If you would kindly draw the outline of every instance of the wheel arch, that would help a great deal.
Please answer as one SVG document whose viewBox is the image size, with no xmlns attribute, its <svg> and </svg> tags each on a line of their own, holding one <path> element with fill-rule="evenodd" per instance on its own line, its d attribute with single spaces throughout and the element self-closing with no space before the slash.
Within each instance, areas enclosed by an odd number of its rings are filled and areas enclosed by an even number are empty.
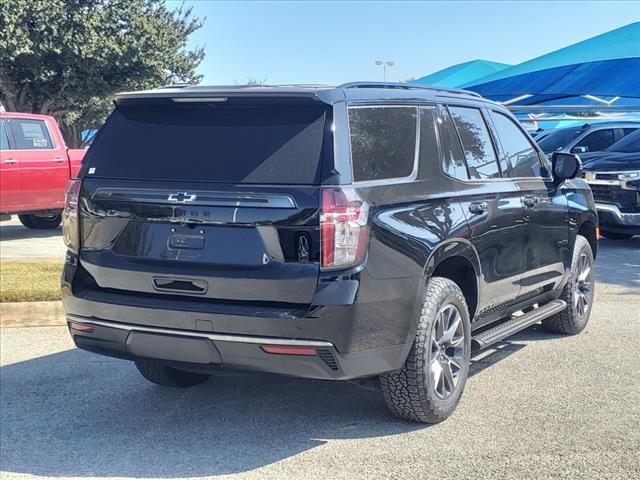
<svg viewBox="0 0 640 480">
<path fill-rule="evenodd" d="M 596 224 L 589 220 L 585 220 L 579 227 L 576 233 L 586 238 L 590 245 L 592 250 L 594 259 L 597 257 L 598 241 L 597 227 Z"/>
<path fill-rule="evenodd" d="M 423 273 L 425 280 L 425 289 L 431 277 L 444 277 L 456 283 L 461 289 L 467 303 L 471 320 L 476 312 L 480 297 L 481 271 L 479 258 L 474 246 L 466 239 L 452 239 L 436 247 L 430 255 L 425 265 Z"/>
</svg>

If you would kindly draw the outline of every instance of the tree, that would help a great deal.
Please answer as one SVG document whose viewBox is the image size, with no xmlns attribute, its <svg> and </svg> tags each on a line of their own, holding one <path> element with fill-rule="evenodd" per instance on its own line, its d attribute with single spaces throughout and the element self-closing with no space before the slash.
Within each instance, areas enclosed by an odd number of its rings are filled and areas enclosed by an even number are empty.
<svg viewBox="0 0 640 480">
<path fill-rule="evenodd" d="M 85 129 L 99 127 L 110 109 L 110 98 L 118 91 L 148 88 L 164 84 L 180 82 L 196 83 L 202 78 L 194 72 L 204 57 L 204 48 L 186 49 L 186 43 L 190 35 L 201 27 L 203 21 L 192 16 L 191 8 L 168 9 L 163 0 L 13 0 L 0 2 L 0 100 L 8 111 L 19 111 L 52 114 L 59 119 L 69 147 L 80 146 L 80 134 Z"/>
</svg>

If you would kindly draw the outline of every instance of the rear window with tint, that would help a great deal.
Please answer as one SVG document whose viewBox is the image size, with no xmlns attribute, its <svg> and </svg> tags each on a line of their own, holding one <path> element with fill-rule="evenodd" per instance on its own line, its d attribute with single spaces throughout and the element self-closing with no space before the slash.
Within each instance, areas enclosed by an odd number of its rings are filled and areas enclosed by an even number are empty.
<svg viewBox="0 0 640 480">
<path fill-rule="evenodd" d="M 349 111 L 349 124 L 354 181 L 366 181 L 409 177 L 413 172 L 416 160 L 417 118 L 418 109 L 414 107 L 351 107 Z"/>
<path fill-rule="evenodd" d="M 318 184 L 319 180 L 325 122 L 325 110 L 322 106 L 278 105 L 244 107 L 196 105 L 171 107 L 163 106 L 120 106 L 113 112 L 99 137 L 87 154 L 86 166 L 95 169 L 91 175 L 96 177 L 233 183 Z"/>
</svg>

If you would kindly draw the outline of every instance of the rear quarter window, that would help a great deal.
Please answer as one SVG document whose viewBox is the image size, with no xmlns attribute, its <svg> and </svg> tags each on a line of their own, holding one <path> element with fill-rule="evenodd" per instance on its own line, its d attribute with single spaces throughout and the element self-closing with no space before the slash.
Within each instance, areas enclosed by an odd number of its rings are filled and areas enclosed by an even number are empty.
<svg viewBox="0 0 640 480">
<path fill-rule="evenodd" d="M 353 176 L 355 181 L 369 181 L 406 178 L 411 177 L 414 172 L 416 164 L 416 154 L 418 107 L 393 106 L 383 107 L 349 107 L 349 123 Z"/>
</svg>

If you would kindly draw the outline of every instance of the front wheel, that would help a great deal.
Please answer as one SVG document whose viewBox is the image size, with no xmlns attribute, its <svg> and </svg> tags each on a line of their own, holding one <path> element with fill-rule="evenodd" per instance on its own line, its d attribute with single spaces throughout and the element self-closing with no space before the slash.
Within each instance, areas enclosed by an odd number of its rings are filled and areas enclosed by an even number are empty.
<svg viewBox="0 0 640 480">
<path fill-rule="evenodd" d="M 142 375 L 147 380 L 158 385 L 175 388 L 185 388 L 197 385 L 206 381 L 211 376 L 206 374 L 190 372 L 153 362 L 141 360 L 137 360 L 135 364 L 138 370 Z"/>
<path fill-rule="evenodd" d="M 449 279 L 434 276 L 429 282 L 414 342 L 403 368 L 380 376 L 380 384 L 387 406 L 395 416 L 407 420 L 428 423 L 438 423 L 449 417 L 455 409 L 463 392 L 469 370 L 471 347 L 471 338 L 469 314 L 465 299 L 459 287 Z"/>
<path fill-rule="evenodd" d="M 47 215 L 43 214 L 26 214 L 18 215 L 19 219 L 23 226 L 32 229 L 55 229 L 60 225 L 61 221 L 61 212 L 56 214 L 51 214 Z"/>
<path fill-rule="evenodd" d="M 571 277 L 567 283 L 560 298 L 566 301 L 567 306 L 565 310 L 543 320 L 542 324 L 548 330 L 555 333 L 574 335 L 582 331 L 586 326 L 591 312 L 594 295 L 594 258 L 590 244 L 585 237 L 577 235 L 572 260 Z"/>
</svg>

